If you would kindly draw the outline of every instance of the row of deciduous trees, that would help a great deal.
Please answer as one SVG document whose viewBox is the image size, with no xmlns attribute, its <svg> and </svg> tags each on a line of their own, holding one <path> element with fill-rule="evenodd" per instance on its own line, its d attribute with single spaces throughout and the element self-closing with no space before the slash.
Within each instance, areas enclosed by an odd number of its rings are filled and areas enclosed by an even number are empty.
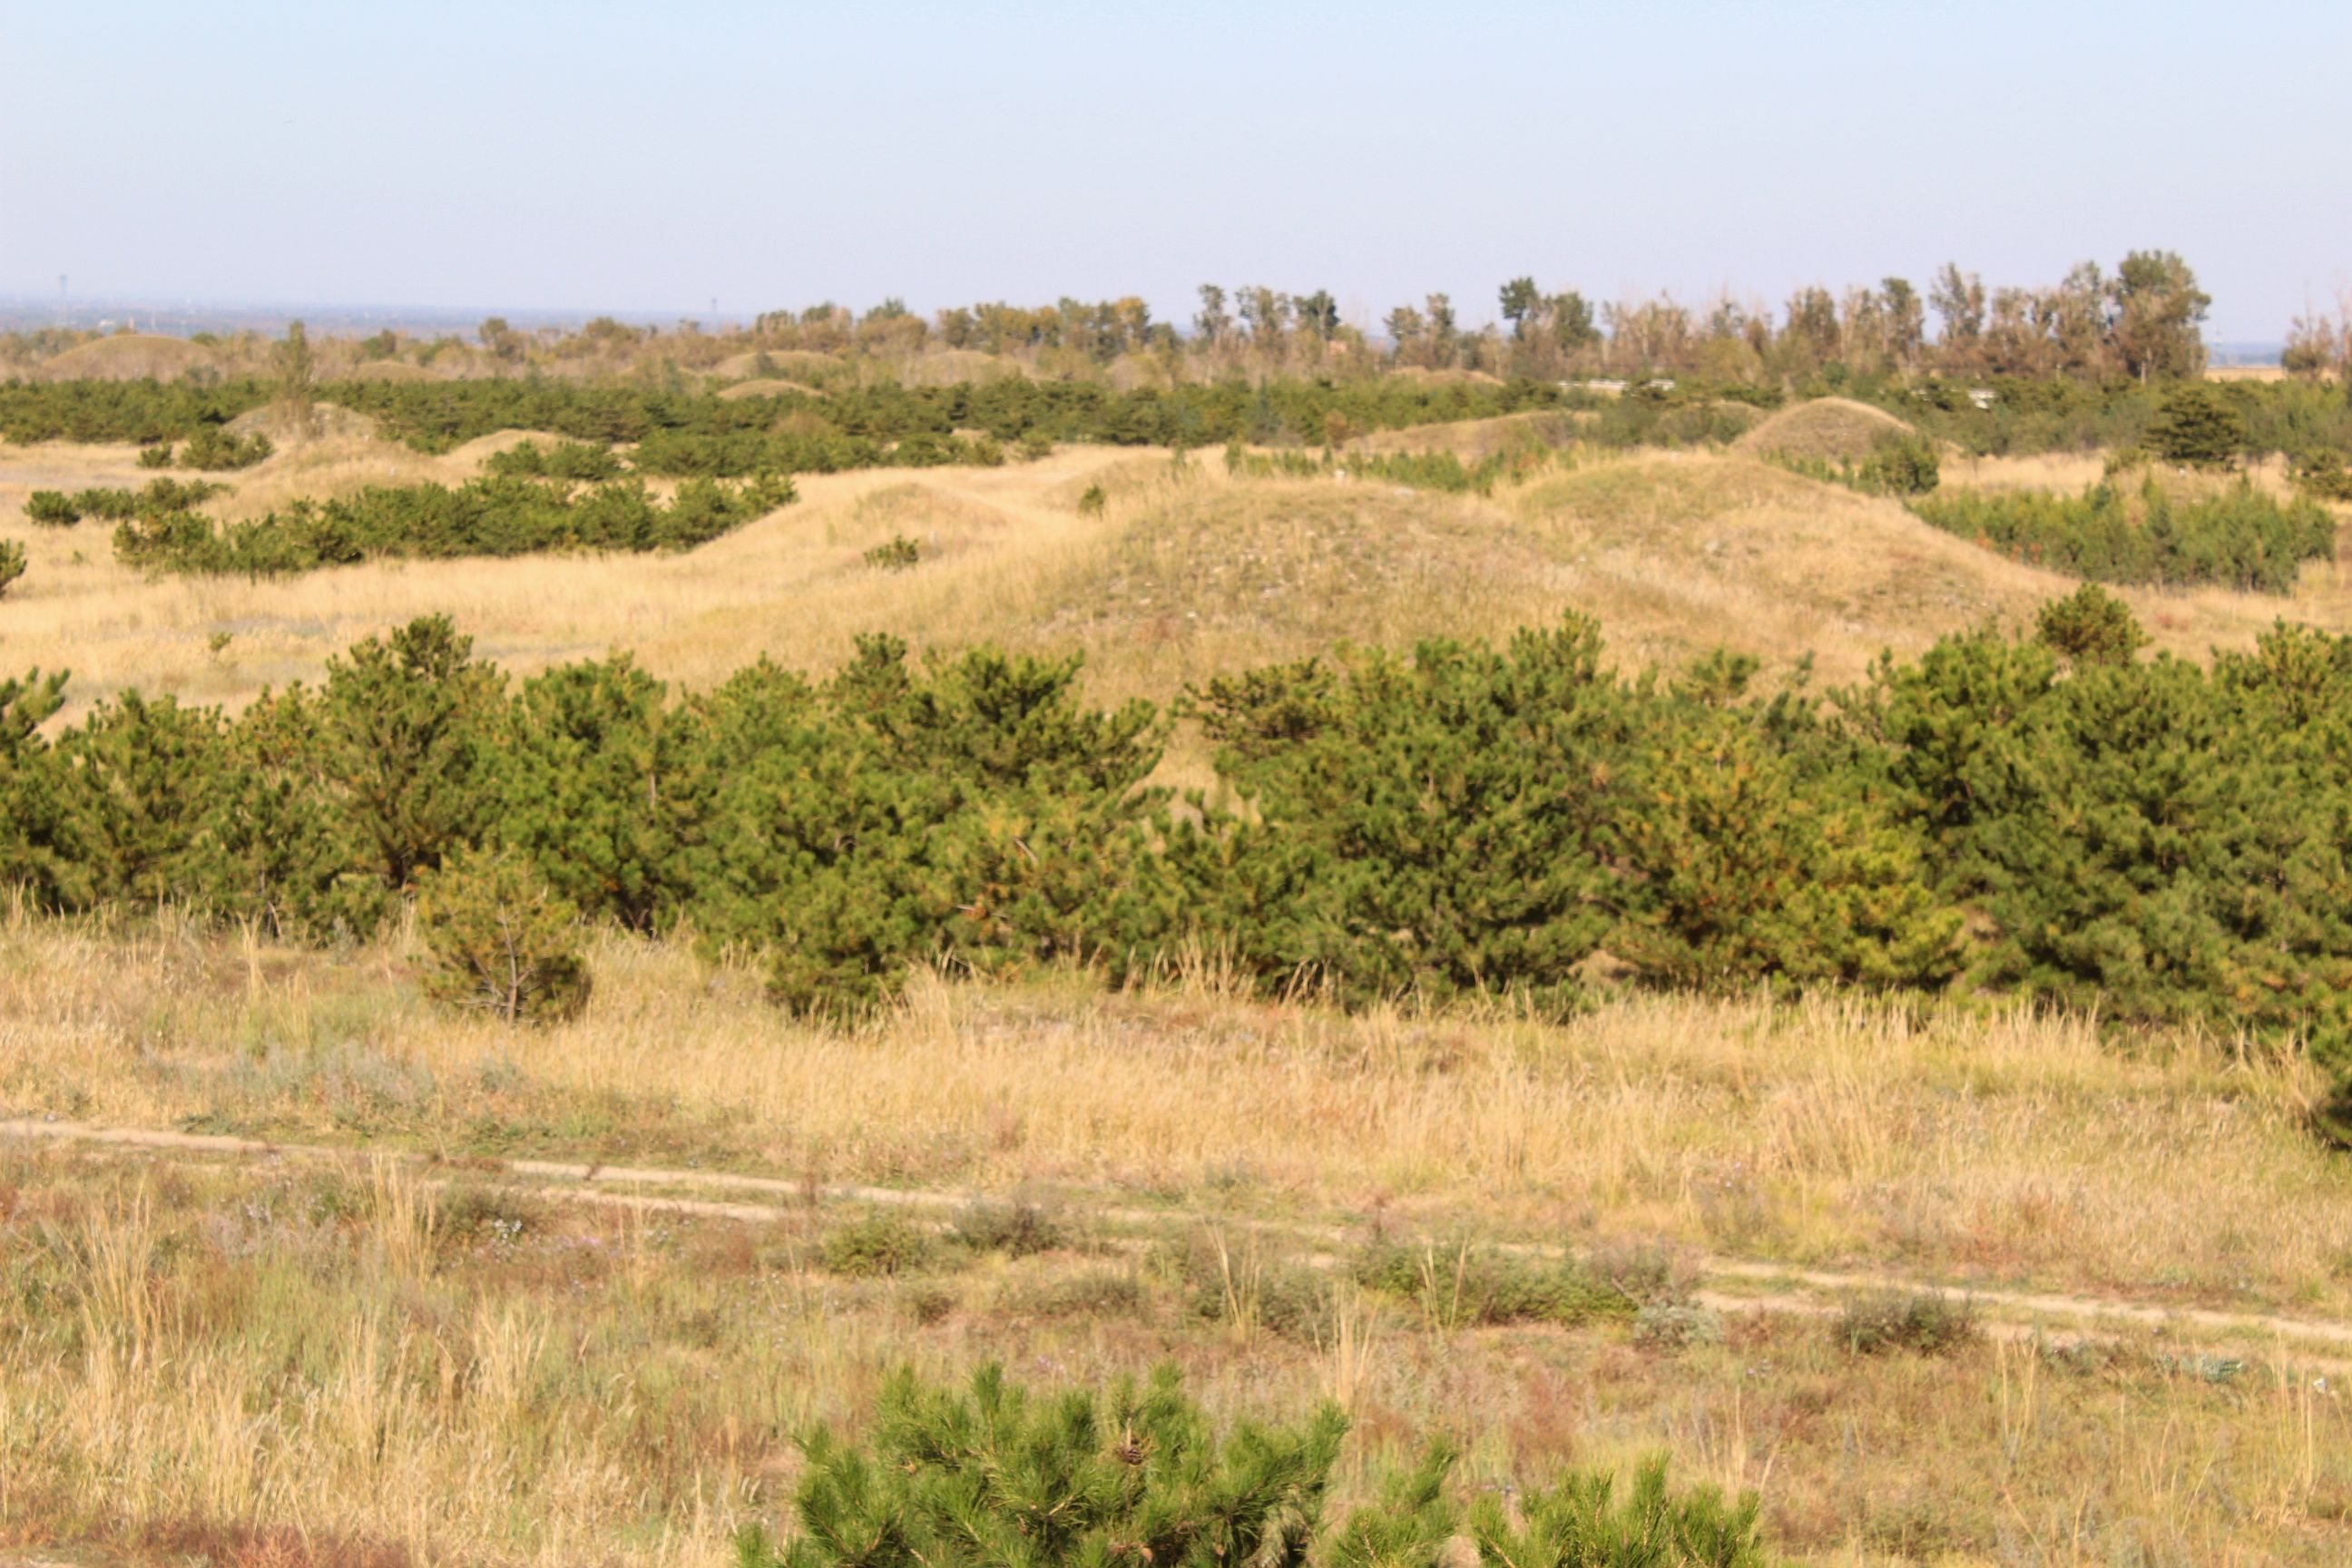
<svg viewBox="0 0 2352 1568">
<path fill-rule="evenodd" d="M 2283 626 L 2208 668 L 2172 658 L 2134 661 L 2139 634 L 2120 605 L 2093 588 L 2052 608 L 2038 639 L 1959 635 L 1833 699 L 1754 689 L 1754 661 L 1720 654 L 1676 675 L 1612 676 L 1590 622 L 1518 633 L 1506 647 L 1437 640 L 1407 654 L 1363 649 L 1220 678 L 1176 703 L 1213 742 L 1224 805 L 1147 786 L 1172 715 L 1140 703 L 1106 713 L 1079 700 L 1076 663 L 979 652 L 926 666 L 879 637 L 827 681 L 760 664 L 683 700 L 623 657 L 563 666 L 510 687 L 445 619 L 423 620 L 333 659 L 323 684 L 275 692 L 236 717 L 125 693 L 47 740 L 59 685 L 36 678 L 0 687 L 0 873 L 58 910 L 180 900 L 305 933 L 367 930 L 455 853 L 481 847 L 519 860 L 572 908 L 635 931 L 689 925 L 708 948 L 758 957 L 779 1000 L 800 1009 L 848 1012 L 888 996 L 916 962 L 1000 973 L 1068 961 L 1122 978 L 1193 943 L 1213 948 L 1270 991 L 1310 984 L 1349 999 L 1504 991 L 1571 1006 L 1587 961 L 1605 951 L 1653 984 L 1717 988 L 1834 983 L 1915 990 L 1988 986 L 2134 1021 L 2305 1037 L 2342 1059 L 2352 1020 L 2352 640 Z"/>
<path fill-rule="evenodd" d="M 929 323 L 894 299 L 860 316 L 832 304 L 760 316 L 752 331 L 763 344 L 830 353 L 914 353 L 931 342 L 1007 354 L 1066 349 L 1099 363 L 1145 351 L 1278 367 L 1322 363 L 1336 349 L 1409 365 L 1550 377 L 1574 373 L 1704 372 L 1722 380 L 1801 378 L 1833 362 L 1856 372 L 1940 370 L 1961 374 L 2162 379 L 2198 374 L 2205 365 L 2201 327 L 2210 302 L 2187 262 L 2170 250 L 2130 252 L 2112 273 L 2084 261 L 2054 285 L 1987 287 L 1979 275 L 1948 264 L 1925 292 L 1899 276 L 1835 292 L 1817 285 L 1797 289 L 1779 311 L 1727 295 L 1696 309 L 1666 295 L 1597 302 L 1573 288 L 1549 292 L 1530 275 L 1506 281 L 1498 290 L 1499 325 L 1470 327 L 1446 293 L 1390 310 L 1378 325 L 1343 322 L 1332 293 L 1202 285 L 1188 333 L 1154 321 L 1139 298 L 1024 308 L 998 302 L 943 310 Z"/>
</svg>

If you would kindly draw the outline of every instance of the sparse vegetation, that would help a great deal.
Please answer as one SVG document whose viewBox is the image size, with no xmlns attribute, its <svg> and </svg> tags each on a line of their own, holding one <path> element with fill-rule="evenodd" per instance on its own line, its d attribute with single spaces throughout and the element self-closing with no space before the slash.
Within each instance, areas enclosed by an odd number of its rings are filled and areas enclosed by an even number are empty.
<svg viewBox="0 0 2352 1568">
<path fill-rule="evenodd" d="M 904 535 L 897 535 L 864 552 L 862 558 L 866 565 L 879 570 L 902 571 L 917 565 L 921 561 L 921 550 L 917 542 Z"/>
</svg>

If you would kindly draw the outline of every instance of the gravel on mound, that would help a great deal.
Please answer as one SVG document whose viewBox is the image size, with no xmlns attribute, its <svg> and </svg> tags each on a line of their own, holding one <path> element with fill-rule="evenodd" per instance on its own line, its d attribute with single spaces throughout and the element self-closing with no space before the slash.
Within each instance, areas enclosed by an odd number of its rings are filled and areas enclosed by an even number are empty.
<svg viewBox="0 0 2352 1568">
<path fill-rule="evenodd" d="M 1858 460 L 1868 456 L 1885 436 L 1913 433 L 1914 427 L 1899 418 L 1866 405 L 1840 397 L 1815 399 L 1783 409 L 1754 426 L 1736 442 L 1736 449 L 1756 455 L 1772 454 L 1828 460 Z"/>
</svg>

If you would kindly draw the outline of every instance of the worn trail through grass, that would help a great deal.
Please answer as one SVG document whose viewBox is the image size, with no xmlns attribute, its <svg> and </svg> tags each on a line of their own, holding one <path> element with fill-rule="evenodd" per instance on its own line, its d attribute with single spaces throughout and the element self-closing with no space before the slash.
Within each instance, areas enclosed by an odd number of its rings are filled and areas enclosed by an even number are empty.
<svg viewBox="0 0 2352 1568">
<path fill-rule="evenodd" d="M 1709 1254 L 1691 1260 L 1701 1287 L 1693 1299 L 1713 1310 L 1820 1315 L 1837 1310 L 1820 1295 L 1963 1294 L 1991 1336 L 2020 1340 L 2036 1337 L 2053 1318 L 2091 1330 L 2195 1333 L 2202 1344 L 2284 1350 L 2287 1342 L 2299 1342 L 2295 1363 L 2309 1369 L 2352 1373 L 2352 1360 L 2313 1355 L 2307 1347 L 2336 1347 L 2352 1353 L 2352 1323 L 2265 1313 L 2147 1304 L 2111 1295 L 1987 1289 L 1892 1270 L 1833 1271 Z M 765 1225 L 818 1205 L 885 1205 L 950 1211 L 973 1202 L 978 1193 L 797 1181 L 730 1173 L 528 1159 L 485 1160 L 457 1166 L 470 1177 L 499 1177 L 536 1196 L 642 1213 Z M 100 1127 L 70 1121 L 0 1120 L 0 1138 L 86 1145 L 156 1160 L 283 1159 L 332 1163 L 392 1158 L 426 1169 L 446 1163 L 432 1157 L 143 1128 Z M 1338 1227 L 1163 1208 L 1095 1205 L 1083 1212 L 1097 1224 L 1149 1231 L 1207 1223 L 1322 1243 L 1345 1239 Z M 1558 1257 L 1568 1249 L 1521 1242 L 1505 1250 Z M 677 1194 L 755 1194 L 766 1202 Z"/>
</svg>

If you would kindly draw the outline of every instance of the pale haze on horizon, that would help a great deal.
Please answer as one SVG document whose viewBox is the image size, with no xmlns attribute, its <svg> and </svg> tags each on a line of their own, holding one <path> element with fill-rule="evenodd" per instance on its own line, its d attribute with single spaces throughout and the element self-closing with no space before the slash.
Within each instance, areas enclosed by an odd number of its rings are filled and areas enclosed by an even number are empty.
<svg viewBox="0 0 2352 1568">
<path fill-rule="evenodd" d="M 1512 275 L 1609 300 L 1668 289 L 1694 303 L 1724 289 L 1777 310 L 1794 287 L 1927 278 L 1950 259 L 1996 283 L 2053 283 L 2074 262 L 2160 247 L 2184 254 L 2214 300 L 2209 337 L 2274 342 L 2294 314 L 2352 281 L 2352 6 L 2305 0 L 2231 4 L 1748 4 L 1168 6 L 660 4 L 195 6 L 0 0 L 0 294 L 43 295 L 68 273 L 78 296 L 696 313 L 902 299 L 914 307 L 1141 294 L 1162 318 L 1189 319 L 1200 282 L 1329 290 L 1360 323 L 1439 289 L 1478 322 Z"/>
</svg>

